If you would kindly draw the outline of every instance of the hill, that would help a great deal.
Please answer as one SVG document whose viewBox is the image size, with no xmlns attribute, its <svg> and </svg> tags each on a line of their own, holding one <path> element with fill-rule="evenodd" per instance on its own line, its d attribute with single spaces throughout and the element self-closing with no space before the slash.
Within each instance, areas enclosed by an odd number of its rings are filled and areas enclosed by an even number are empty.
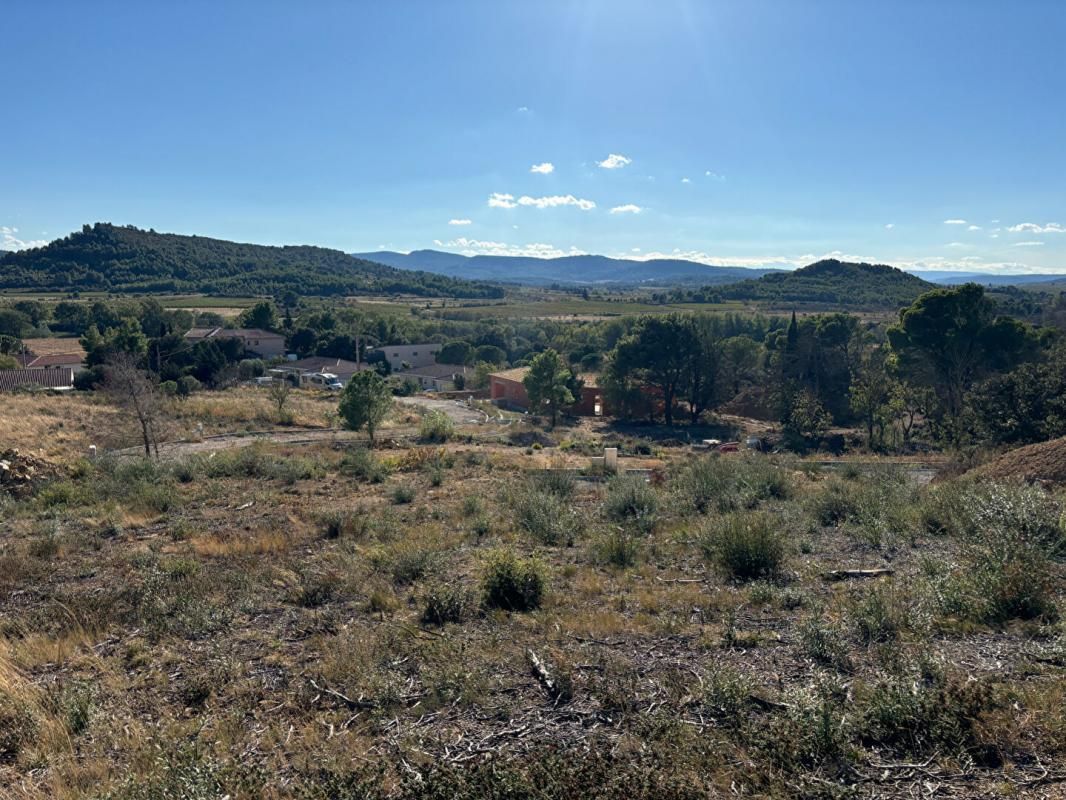
<svg viewBox="0 0 1066 800">
<path fill-rule="evenodd" d="M 481 255 L 470 256 L 433 250 L 417 250 L 407 254 L 388 251 L 357 253 L 352 255 L 400 268 L 422 270 L 458 278 L 537 285 L 564 284 L 629 286 L 634 285 L 674 285 L 681 284 L 718 285 L 767 274 L 773 270 L 725 266 L 712 266 L 681 259 L 656 259 L 643 261 L 613 258 L 600 255 L 578 255 L 549 258 Z"/>
<path fill-rule="evenodd" d="M 701 292 L 725 300 L 743 300 L 826 305 L 837 307 L 856 307 L 872 309 L 894 309 L 908 305 L 920 295 L 937 286 L 916 276 L 890 266 L 838 261 L 834 259 L 826 259 L 790 272 L 773 272 L 753 280 L 747 280 Z"/>
<path fill-rule="evenodd" d="M 1066 437 L 1029 445 L 1009 451 L 976 468 L 969 473 L 973 476 L 994 480 L 1023 480 L 1029 482 L 1037 482 L 1050 487 L 1060 487 L 1066 485 Z"/>
<path fill-rule="evenodd" d="M 263 246 L 202 237 L 163 233 L 99 222 L 42 247 L 8 254 L 3 260 L 0 289 L 22 289 L 133 292 L 199 292 L 227 295 L 277 294 L 289 290 L 302 294 L 412 294 L 421 296 L 502 297 L 501 287 L 451 278 L 428 272 L 412 272 L 352 257 L 342 251 L 312 246 Z"/>
</svg>

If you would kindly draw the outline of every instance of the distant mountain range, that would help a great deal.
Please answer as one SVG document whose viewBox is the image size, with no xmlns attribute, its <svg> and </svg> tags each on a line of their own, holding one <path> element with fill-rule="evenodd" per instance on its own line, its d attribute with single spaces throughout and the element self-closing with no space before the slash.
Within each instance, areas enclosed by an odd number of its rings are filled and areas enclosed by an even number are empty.
<svg viewBox="0 0 1066 800">
<path fill-rule="evenodd" d="M 463 279 L 539 285 L 564 284 L 619 286 L 645 285 L 666 286 L 683 284 L 696 285 L 720 285 L 760 276 L 777 270 L 728 266 L 712 266 L 681 259 L 656 259 L 643 261 L 613 258 L 599 255 L 577 255 L 546 259 L 531 257 L 479 255 L 472 256 L 427 249 L 404 253 L 385 251 L 351 254 L 355 257 L 403 269 L 420 270 Z"/>
<path fill-rule="evenodd" d="M 995 274 L 971 272 L 967 273 L 952 271 L 916 271 L 912 273 L 932 283 L 953 285 L 972 282 L 987 286 L 1024 286 L 1032 284 L 1059 283 L 1066 281 L 1066 274 Z"/>
</svg>

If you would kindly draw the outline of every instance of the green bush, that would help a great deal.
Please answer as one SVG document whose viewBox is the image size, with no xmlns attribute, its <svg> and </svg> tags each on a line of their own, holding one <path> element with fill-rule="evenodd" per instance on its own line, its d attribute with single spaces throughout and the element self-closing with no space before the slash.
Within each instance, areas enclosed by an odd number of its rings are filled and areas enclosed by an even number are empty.
<svg viewBox="0 0 1066 800">
<path fill-rule="evenodd" d="M 533 474 L 533 485 L 541 491 L 552 494 L 563 499 L 567 499 L 573 495 L 576 485 L 576 479 L 571 471 L 564 469 L 548 469 Z"/>
<path fill-rule="evenodd" d="M 779 572 L 785 559 L 785 547 L 784 538 L 778 529 L 779 524 L 762 512 L 741 512 L 727 515 L 709 522 L 702 532 L 701 545 L 706 555 L 734 579 L 744 581 L 776 576 Z"/>
<path fill-rule="evenodd" d="M 844 631 L 838 626 L 829 625 L 814 616 L 801 623 L 798 629 L 800 646 L 805 654 L 816 662 L 824 665 L 831 666 L 842 672 L 851 672 L 853 665 L 848 650 L 847 638 Z"/>
<path fill-rule="evenodd" d="M 636 537 L 622 526 L 611 530 L 601 537 L 595 544 L 593 553 L 597 561 L 619 568 L 624 569 L 632 566 L 636 563 L 639 552 L 639 544 Z"/>
<path fill-rule="evenodd" d="M 614 478 L 609 482 L 604 508 L 604 512 L 608 518 L 618 522 L 635 524 L 638 529 L 646 533 L 653 529 L 658 517 L 658 496 L 656 490 L 640 475 L 621 475 Z"/>
<path fill-rule="evenodd" d="M 420 440 L 427 442 L 445 443 L 455 436 L 455 425 L 451 418 L 442 411 L 435 410 L 429 412 L 422 417 L 420 424 Z"/>
<path fill-rule="evenodd" d="M 1054 561 L 1066 554 L 1066 536 L 1061 525 L 1061 507 L 1057 501 L 1039 488 L 1017 484 L 963 482 L 930 490 L 922 509 L 926 525 L 962 540 L 962 568 L 941 576 L 936 588 L 943 612 L 980 622 L 999 623 L 1014 619 L 1056 618 L 1058 611 L 1055 604 L 1056 585 Z"/>
<path fill-rule="evenodd" d="M 375 454 L 367 448 L 360 446 L 347 451 L 342 458 L 339 469 L 344 474 L 369 483 L 381 483 L 387 478 L 387 471 Z"/>
<path fill-rule="evenodd" d="M 580 519 L 569 503 L 555 494 L 540 490 L 536 485 L 524 485 L 513 488 L 508 494 L 508 500 L 514 513 L 516 526 L 534 536 L 541 543 L 552 546 L 564 545 L 571 546 L 583 527 Z"/>
<path fill-rule="evenodd" d="M 516 611 L 530 611 L 540 607 L 546 583 L 545 567 L 537 560 L 532 558 L 522 558 L 509 550 L 498 550 L 490 555 L 486 562 L 482 578 L 482 596 L 485 607 Z"/>
<path fill-rule="evenodd" d="M 673 477 L 671 485 L 680 508 L 700 513 L 716 510 L 723 512 L 754 508 L 767 499 L 787 499 L 791 494 L 791 484 L 787 472 L 763 456 L 742 456 L 726 458 L 714 455 L 686 461 Z"/>
<path fill-rule="evenodd" d="M 335 539 L 343 537 L 354 538 L 361 538 L 367 534 L 370 528 L 370 524 L 367 514 L 361 510 L 327 511 L 319 515 L 318 522 L 324 537 L 328 539 Z"/>
<path fill-rule="evenodd" d="M 452 583 L 445 583 L 433 587 L 427 592 L 421 617 L 421 621 L 425 624 L 441 626 L 449 622 L 455 623 L 460 622 L 469 614 L 473 606 L 473 599 L 468 591 L 460 585 Z"/>
<path fill-rule="evenodd" d="M 392 492 L 392 499 L 393 503 L 399 505 L 411 503 L 415 497 L 415 491 L 413 487 L 405 484 L 395 486 Z"/>
</svg>

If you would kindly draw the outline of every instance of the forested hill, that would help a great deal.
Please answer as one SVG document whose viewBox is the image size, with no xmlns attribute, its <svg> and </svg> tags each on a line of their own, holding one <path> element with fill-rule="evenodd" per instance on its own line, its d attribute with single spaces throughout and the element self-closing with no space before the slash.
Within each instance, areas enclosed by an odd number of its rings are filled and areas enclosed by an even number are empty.
<svg viewBox="0 0 1066 800">
<path fill-rule="evenodd" d="M 45 246 L 9 254 L 0 261 L 0 289 L 19 288 L 70 291 L 157 292 L 201 292 L 226 295 L 276 294 L 289 290 L 308 295 L 369 294 L 411 294 L 423 296 L 501 297 L 504 291 L 497 286 L 429 273 L 398 269 L 351 256 L 341 251 L 312 246 L 270 246 L 238 243 L 204 237 L 168 234 L 98 223 Z"/>
<path fill-rule="evenodd" d="M 725 286 L 706 287 L 698 293 L 705 300 L 744 300 L 795 303 L 808 303 L 828 306 L 876 309 L 894 309 L 909 305 L 917 297 L 937 286 L 916 276 L 890 266 L 848 262 L 826 259 L 791 272 L 773 272 L 756 279 L 747 280 Z"/>
</svg>

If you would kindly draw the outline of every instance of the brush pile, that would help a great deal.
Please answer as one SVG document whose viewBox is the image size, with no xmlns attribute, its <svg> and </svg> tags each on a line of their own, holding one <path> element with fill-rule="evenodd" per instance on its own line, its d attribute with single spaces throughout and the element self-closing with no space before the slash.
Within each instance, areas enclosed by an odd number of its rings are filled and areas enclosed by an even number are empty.
<svg viewBox="0 0 1066 800">
<path fill-rule="evenodd" d="M 56 476 L 58 471 L 55 465 L 47 461 L 23 454 L 17 448 L 0 452 L 0 489 L 16 497 L 24 497 L 31 494 L 38 483 Z"/>
</svg>

